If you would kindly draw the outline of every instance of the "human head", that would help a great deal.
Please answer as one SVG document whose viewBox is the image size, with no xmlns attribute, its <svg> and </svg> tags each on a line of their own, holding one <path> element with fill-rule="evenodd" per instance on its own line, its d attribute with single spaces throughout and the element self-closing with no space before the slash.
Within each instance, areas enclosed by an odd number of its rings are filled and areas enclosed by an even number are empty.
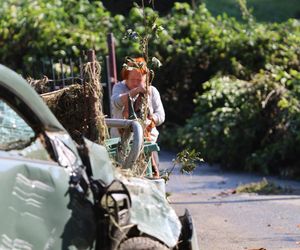
<svg viewBox="0 0 300 250">
<path fill-rule="evenodd" d="M 124 81 L 125 79 L 125 82 L 129 89 L 132 89 L 137 87 L 141 84 L 145 84 L 147 75 L 149 71 L 146 65 L 146 62 L 144 58 L 140 57 L 138 58 L 131 58 L 127 59 L 127 62 L 125 63 L 121 72 L 121 76 Z"/>
</svg>

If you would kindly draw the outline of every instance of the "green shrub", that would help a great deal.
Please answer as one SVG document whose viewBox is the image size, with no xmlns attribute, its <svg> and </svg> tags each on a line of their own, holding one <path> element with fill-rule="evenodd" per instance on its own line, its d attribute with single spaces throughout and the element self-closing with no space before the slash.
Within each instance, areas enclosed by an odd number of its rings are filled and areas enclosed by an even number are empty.
<svg viewBox="0 0 300 250">
<path fill-rule="evenodd" d="M 184 127 L 179 130 L 178 143 L 184 146 L 195 148 L 201 152 L 206 161 L 219 163 L 226 168 L 245 170 L 258 171 L 268 174 L 277 174 L 293 176 L 300 175 L 300 161 L 297 156 L 300 152 L 300 98 L 299 94 L 300 78 L 300 73 L 295 71 L 286 72 L 281 70 L 275 70 L 271 73 L 264 71 L 256 75 L 251 82 L 243 81 L 227 77 L 215 78 L 205 83 L 205 92 L 195 98 L 195 112 Z M 285 78 L 280 76 L 285 74 Z"/>
<path fill-rule="evenodd" d="M 161 23 L 165 27 L 165 31 L 161 33 L 160 39 L 151 45 L 151 49 L 163 63 L 154 83 L 161 91 L 168 115 L 168 121 L 172 123 L 184 124 L 186 118 L 191 116 L 194 111 L 193 97 L 196 92 L 203 93 L 202 84 L 217 74 L 222 75 L 232 75 L 244 80 L 249 80 L 262 69 L 267 70 L 269 65 L 279 66 L 288 71 L 292 69 L 299 71 L 300 63 L 300 52 L 299 48 L 300 38 L 300 22 L 292 19 L 282 24 L 261 24 L 251 20 L 247 23 L 241 23 L 225 15 L 217 17 L 213 17 L 203 4 L 193 11 L 188 4 L 176 3 L 169 16 L 161 19 Z"/>
<path fill-rule="evenodd" d="M 106 34 L 111 25 L 109 12 L 106 12 L 100 1 L 94 1 L 91 3 L 87 0 L 72 0 L 68 1 L 56 0 L 39 0 L 35 1 L 27 0 L 21 1 L 13 0 L 9 0 L 2 3 L 0 7 L 0 62 L 26 75 L 32 75 L 32 68 L 41 65 L 42 60 L 49 61 L 52 59 L 67 58 L 78 59 L 82 51 L 92 48 L 96 49 L 98 55 L 102 55 L 107 51 L 106 46 Z"/>
<path fill-rule="evenodd" d="M 291 0 L 287 1 L 277 0 L 263 0 L 265 1 L 257 0 L 247 0 L 247 4 L 252 12 L 253 15 L 257 21 L 262 22 L 281 22 L 286 21 L 290 18 L 300 18 L 300 6 L 298 0 Z M 241 19 L 241 15 L 239 6 L 237 0 L 205 0 L 202 2 L 206 3 L 208 9 L 215 15 L 219 15 L 225 12 L 229 15 L 238 18 L 236 19 Z"/>
</svg>

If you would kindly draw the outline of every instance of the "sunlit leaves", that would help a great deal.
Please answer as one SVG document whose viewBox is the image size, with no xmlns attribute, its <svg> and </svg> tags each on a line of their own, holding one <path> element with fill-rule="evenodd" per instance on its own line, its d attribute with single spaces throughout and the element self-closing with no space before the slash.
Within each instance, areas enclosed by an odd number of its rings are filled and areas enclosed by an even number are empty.
<svg viewBox="0 0 300 250">
<path fill-rule="evenodd" d="M 173 165 L 169 170 L 168 168 L 162 176 L 162 177 L 166 182 L 169 181 L 170 177 L 174 170 L 176 166 L 180 166 L 180 173 L 183 174 L 191 174 L 201 162 L 205 162 L 204 161 L 200 156 L 200 152 L 199 152 L 194 149 L 190 149 L 186 148 L 177 154 L 175 159 L 173 159 Z"/>
<path fill-rule="evenodd" d="M 155 58 L 157 57 L 152 57 L 151 63 L 153 67 L 158 68 L 159 68 L 163 65 L 162 64 L 159 59 Z"/>
<path fill-rule="evenodd" d="M 71 57 L 75 59 L 80 55 L 81 51 L 94 47 L 99 55 L 106 51 L 106 34 L 111 24 L 110 19 L 110 14 L 104 10 L 102 3 L 98 1 L 89 2 L 88 0 L 72 1 L 67 1 L 51 0 L 47 1 L 41 0 L 33 1 L 25 0 L 21 2 L 13 0 L 8 0 L 5 4 L 0 6 L 0 59 L 9 66 L 18 70 L 22 69 L 25 74 L 32 74 L 32 68 L 36 63 L 44 58 L 50 58 Z M 28 58 L 33 58 L 29 62 Z"/>
<path fill-rule="evenodd" d="M 180 172 L 183 173 L 189 173 L 193 172 L 199 163 L 199 162 L 203 162 L 203 160 L 200 156 L 200 153 L 195 150 L 196 149 L 190 150 L 186 149 L 178 153 L 176 159 L 173 161 L 177 164 L 179 164 L 181 165 Z"/>
<path fill-rule="evenodd" d="M 184 146 L 189 146 L 202 152 L 203 156 L 207 161 L 221 163 L 223 167 L 260 171 L 266 174 L 274 173 L 285 175 L 296 175 L 299 162 L 294 156 L 300 147 L 300 139 L 299 135 L 300 127 L 300 99 L 299 90 L 300 78 L 293 78 L 288 85 L 279 80 L 293 73 L 295 77 L 299 75 L 294 71 L 288 73 L 278 69 L 273 69 L 271 74 L 263 71 L 253 77 L 251 82 L 242 81 L 226 77 L 213 79 L 205 84 L 205 92 L 196 96 L 195 101 L 196 106 L 195 113 L 183 129 L 179 130 L 179 138 L 178 143 Z M 288 164 L 284 163 L 289 159 Z"/>
</svg>

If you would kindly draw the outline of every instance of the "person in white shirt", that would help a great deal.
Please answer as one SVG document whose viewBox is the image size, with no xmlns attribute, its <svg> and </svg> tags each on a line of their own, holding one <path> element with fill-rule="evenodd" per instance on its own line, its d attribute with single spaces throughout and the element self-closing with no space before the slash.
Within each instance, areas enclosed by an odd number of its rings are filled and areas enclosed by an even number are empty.
<svg viewBox="0 0 300 250">
<path fill-rule="evenodd" d="M 123 68 L 121 72 L 121 76 L 123 80 L 114 85 L 112 92 L 111 100 L 112 108 L 112 118 L 125 119 L 129 119 L 129 97 L 133 102 L 138 103 L 143 95 L 148 95 L 148 110 L 145 133 L 145 137 L 152 142 L 156 142 L 158 137 L 158 130 L 155 128 L 160 125 L 164 122 L 165 118 L 165 113 L 159 92 L 154 86 L 150 86 L 147 94 L 146 87 L 146 78 L 150 77 L 149 70 L 146 65 L 144 58 L 132 58 L 133 62 L 129 62 Z M 116 137 L 120 136 L 118 129 L 111 129 L 111 137 Z M 158 166 L 154 166 L 154 176 L 159 178 Z M 135 64 L 142 65 L 139 67 L 134 67 Z M 159 164 L 152 161 L 155 165 Z M 157 158 L 154 155 L 153 158 Z"/>
</svg>

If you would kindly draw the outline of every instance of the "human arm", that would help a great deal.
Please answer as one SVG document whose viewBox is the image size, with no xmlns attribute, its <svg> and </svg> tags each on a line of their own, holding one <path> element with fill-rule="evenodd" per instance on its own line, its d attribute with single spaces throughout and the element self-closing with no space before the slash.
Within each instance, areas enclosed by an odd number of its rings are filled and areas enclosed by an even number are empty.
<svg viewBox="0 0 300 250">
<path fill-rule="evenodd" d="M 164 109 L 159 92 L 158 91 L 155 87 L 152 86 L 151 88 L 152 96 L 152 104 L 153 110 L 152 119 L 154 122 L 156 126 L 158 126 L 162 124 L 165 120 L 165 113 Z"/>
<path fill-rule="evenodd" d="M 128 91 L 128 89 L 124 83 L 120 82 L 119 82 L 114 85 L 112 90 L 111 101 L 112 107 L 119 109 L 122 109 L 123 105 L 122 101 L 121 96 Z"/>
<path fill-rule="evenodd" d="M 130 98 L 134 98 L 140 93 L 146 93 L 146 91 L 145 87 L 141 85 L 137 87 L 130 90 L 123 82 L 115 84 L 112 91 L 111 101 L 113 106 L 119 109 L 123 108 L 128 102 L 128 96 L 132 97 Z"/>
<path fill-rule="evenodd" d="M 113 117 L 123 118 L 128 119 L 129 115 L 129 108 L 128 103 L 129 105 L 129 99 L 128 101 L 129 96 L 134 99 L 139 93 L 143 93 L 145 92 L 145 88 L 141 85 L 137 87 L 130 90 L 124 82 L 120 82 L 113 86 L 111 99 L 112 107 Z"/>
</svg>

